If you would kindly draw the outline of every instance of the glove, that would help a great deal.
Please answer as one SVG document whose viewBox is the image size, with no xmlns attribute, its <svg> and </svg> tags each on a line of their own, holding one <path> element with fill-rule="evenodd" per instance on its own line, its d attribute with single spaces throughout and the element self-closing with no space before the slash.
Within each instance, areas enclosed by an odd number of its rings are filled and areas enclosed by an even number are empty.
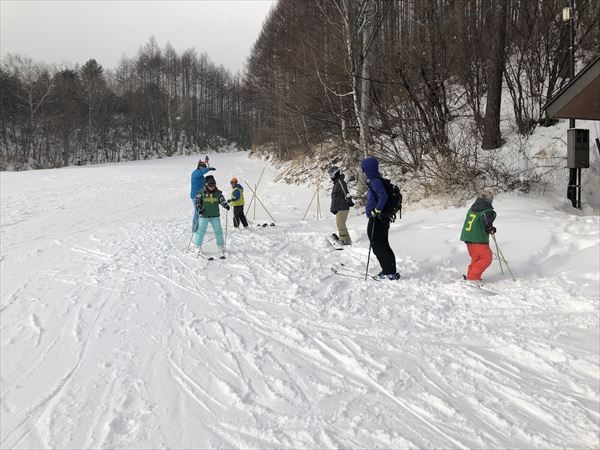
<svg viewBox="0 0 600 450">
<path fill-rule="evenodd" d="M 492 226 L 491 228 L 490 226 L 488 233 L 489 231 L 489 234 L 493 235 L 495 234 L 497 230 L 496 231 L 496 227 Z"/>
<path fill-rule="evenodd" d="M 230 205 L 228 204 L 223 207 L 227 210 L 230 210 Z"/>
<path fill-rule="evenodd" d="M 209 167 L 209 171 L 213 171 L 217 169 L 214 167 Z"/>
<path fill-rule="evenodd" d="M 227 202 L 228 204 L 232 202 L 234 200 L 232 199 L 227 199 Z"/>
<path fill-rule="evenodd" d="M 379 217 L 379 216 L 381 212 L 381 211 L 375 208 L 371 212 L 371 217 L 374 218 Z"/>
</svg>

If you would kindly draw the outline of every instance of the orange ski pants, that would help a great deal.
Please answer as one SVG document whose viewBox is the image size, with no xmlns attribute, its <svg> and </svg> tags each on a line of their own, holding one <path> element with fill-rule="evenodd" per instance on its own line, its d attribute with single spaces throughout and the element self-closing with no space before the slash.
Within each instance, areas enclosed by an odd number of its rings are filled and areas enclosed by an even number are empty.
<svg viewBox="0 0 600 450">
<path fill-rule="evenodd" d="M 488 244 L 478 243 L 466 243 L 468 251 L 471 258 L 471 263 L 468 268 L 467 276 L 467 280 L 480 280 L 482 273 L 492 264 L 492 252 Z"/>
</svg>

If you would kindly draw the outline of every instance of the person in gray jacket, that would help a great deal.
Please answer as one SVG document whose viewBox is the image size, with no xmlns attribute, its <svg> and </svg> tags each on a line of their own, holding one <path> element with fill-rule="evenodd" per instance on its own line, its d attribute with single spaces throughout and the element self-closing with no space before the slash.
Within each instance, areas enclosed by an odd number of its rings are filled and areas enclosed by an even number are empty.
<svg viewBox="0 0 600 450">
<path fill-rule="evenodd" d="M 347 185 L 345 181 L 345 176 L 338 166 L 333 166 L 327 171 L 333 183 L 333 186 L 331 194 L 331 201 L 330 212 L 336 216 L 336 226 L 338 231 L 338 235 L 339 240 L 342 245 L 351 245 L 351 239 L 346 226 L 346 222 L 349 214 L 349 208 L 354 205 L 351 197 L 348 191 Z"/>
</svg>

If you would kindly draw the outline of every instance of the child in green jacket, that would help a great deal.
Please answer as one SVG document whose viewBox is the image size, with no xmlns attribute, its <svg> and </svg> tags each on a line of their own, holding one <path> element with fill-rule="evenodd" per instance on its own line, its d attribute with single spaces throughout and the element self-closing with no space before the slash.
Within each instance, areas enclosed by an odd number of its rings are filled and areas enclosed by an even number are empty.
<svg viewBox="0 0 600 450">
<path fill-rule="evenodd" d="M 492 264 L 492 252 L 489 245 L 489 235 L 496 234 L 496 228 L 492 225 L 496 217 L 496 213 L 492 205 L 494 195 L 491 190 L 484 190 L 480 194 L 467 213 L 463 226 L 460 239 L 466 243 L 469 254 L 471 258 L 471 264 L 469 265 L 467 275 L 463 277 L 467 280 L 480 280 L 483 272 Z"/>
<path fill-rule="evenodd" d="M 215 234 L 217 246 L 221 257 L 225 257 L 225 245 L 221 223 L 219 205 L 229 211 L 230 208 L 221 191 L 217 188 L 215 178 L 211 175 L 205 176 L 205 186 L 200 190 L 196 196 L 196 208 L 200 217 L 198 228 L 194 237 L 194 244 L 196 253 L 201 255 L 203 241 L 209 222 L 212 227 Z"/>
</svg>

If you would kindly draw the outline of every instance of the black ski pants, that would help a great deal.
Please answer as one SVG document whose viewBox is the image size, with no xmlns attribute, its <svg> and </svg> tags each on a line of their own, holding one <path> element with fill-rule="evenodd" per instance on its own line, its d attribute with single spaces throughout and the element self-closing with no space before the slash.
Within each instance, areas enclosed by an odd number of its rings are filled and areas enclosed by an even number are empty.
<svg viewBox="0 0 600 450">
<path fill-rule="evenodd" d="M 242 205 L 236 205 L 238 206 L 233 206 L 233 224 L 235 228 L 239 227 L 240 223 L 245 227 L 247 227 L 248 223 L 244 213 L 244 206 Z"/>
<path fill-rule="evenodd" d="M 389 235 L 390 221 L 388 220 L 377 218 L 370 218 L 368 222 L 367 231 L 370 242 L 374 253 L 378 260 L 385 275 L 396 273 L 396 261 L 395 256 L 389 244 Z"/>
</svg>

